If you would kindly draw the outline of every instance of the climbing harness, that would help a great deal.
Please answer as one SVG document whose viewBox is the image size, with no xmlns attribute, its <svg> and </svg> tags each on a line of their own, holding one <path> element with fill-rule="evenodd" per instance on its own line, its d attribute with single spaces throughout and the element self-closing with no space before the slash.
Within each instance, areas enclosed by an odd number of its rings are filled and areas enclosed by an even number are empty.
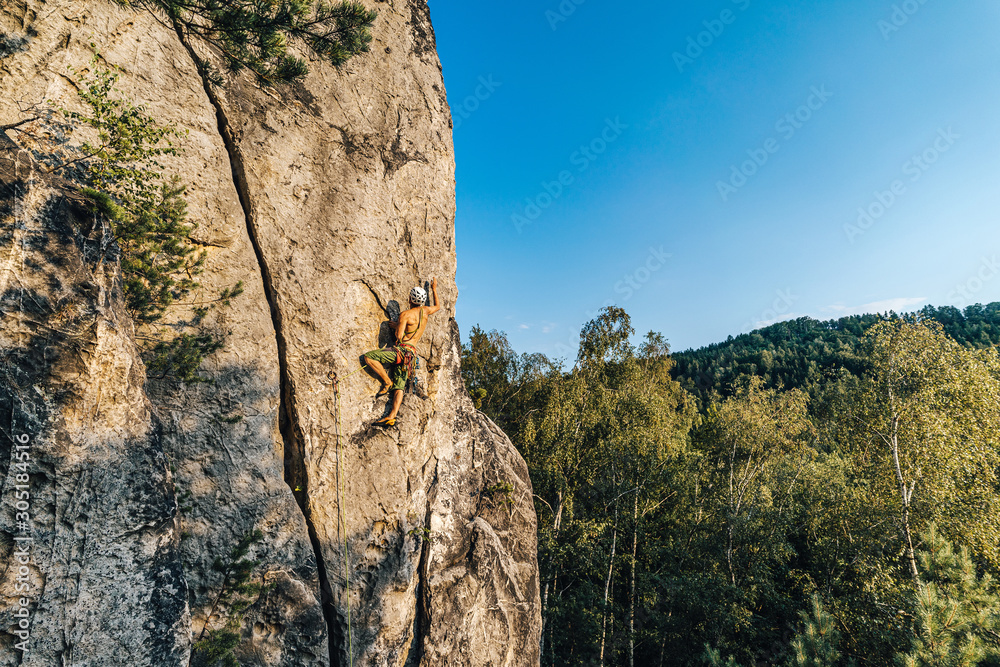
<svg viewBox="0 0 1000 667">
<path fill-rule="evenodd" d="M 395 366 L 402 366 L 406 369 L 407 381 L 405 389 L 420 396 L 420 386 L 416 371 L 420 368 L 419 359 L 415 346 L 409 342 L 423 328 L 425 319 L 424 306 L 420 306 L 417 326 L 414 330 L 404 333 L 403 338 L 398 340 L 396 345 L 383 349 L 395 353 Z M 338 429 L 340 419 L 339 396 L 339 385 L 340 379 L 335 370 L 329 370 L 327 376 L 333 385 L 337 407 Z M 395 424 L 395 419 L 389 420 L 384 418 L 374 422 L 375 426 L 391 426 Z M 363 361 L 361 367 L 344 376 L 344 380 L 365 369 L 365 365 Z M 392 390 L 384 385 L 375 397 L 379 397 L 387 394 Z M 340 434 L 338 430 L 338 452 L 340 445 Z"/>
<path fill-rule="evenodd" d="M 340 403 L 339 380 L 336 371 L 330 371 L 327 376 L 331 379 L 335 399 L 336 425 L 335 433 L 337 456 L 337 487 L 339 514 L 338 518 L 341 525 L 341 530 L 344 540 L 344 556 L 346 591 L 347 625 L 349 645 L 349 665 L 353 667 L 353 631 L 351 621 L 351 603 L 350 592 L 348 538 L 346 528 L 346 517 L 343 500 L 345 495 L 343 487 L 344 479 L 342 460 L 343 456 L 342 437 L 342 423 Z M 359 371 L 355 371 L 344 377 L 348 377 Z"/>
<path fill-rule="evenodd" d="M 424 306 L 419 307 L 418 323 L 416 328 L 408 334 L 404 334 L 404 339 L 400 340 L 398 345 L 394 348 L 397 355 L 397 364 L 401 363 L 404 364 L 407 370 L 409 385 L 412 393 L 415 392 L 415 386 L 417 383 L 416 369 L 419 368 L 419 359 L 415 347 L 408 342 L 420 331 L 424 321 Z"/>
</svg>

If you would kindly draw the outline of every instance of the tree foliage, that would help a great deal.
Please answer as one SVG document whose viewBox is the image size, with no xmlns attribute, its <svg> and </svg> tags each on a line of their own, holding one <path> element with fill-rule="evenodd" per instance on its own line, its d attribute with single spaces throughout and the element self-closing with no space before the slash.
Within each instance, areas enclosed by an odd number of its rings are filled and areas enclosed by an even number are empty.
<svg viewBox="0 0 1000 667">
<path fill-rule="evenodd" d="M 896 664 L 902 667 L 971 667 L 1000 664 L 1000 596 L 991 575 L 980 576 L 967 548 L 956 549 L 931 524 L 923 536 L 919 561 L 922 583 L 910 597 L 914 630 L 910 651 L 896 655 Z"/>
<path fill-rule="evenodd" d="M 583 327 L 578 360 L 568 369 L 539 355 L 517 355 L 503 334 L 475 329 L 463 351 L 463 376 L 482 410 L 504 427 L 527 461 L 536 494 L 543 615 L 542 665 L 727 665 L 852 666 L 959 664 L 995 667 L 998 562 L 996 556 L 1000 501 L 1000 367 L 993 344 L 998 307 L 969 308 L 940 324 L 922 316 L 846 318 L 833 328 L 806 321 L 784 324 L 784 340 L 772 328 L 754 353 L 770 363 L 740 365 L 732 343 L 682 355 L 687 370 L 678 368 L 663 337 L 653 333 L 637 344 L 626 312 L 611 307 Z M 707 362 L 708 384 L 691 387 L 693 362 Z"/>
<path fill-rule="evenodd" d="M 892 320 L 907 317 L 890 313 L 885 316 L 872 314 L 851 316 L 829 321 L 819 321 L 806 317 L 782 322 L 696 350 L 688 350 L 675 354 L 675 378 L 705 406 L 715 398 L 728 395 L 738 386 L 741 376 L 760 376 L 768 387 L 802 388 L 815 398 L 837 380 L 847 377 L 859 377 L 864 373 L 866 363 L 862 340 L 866 330 L 887 317 Z M 911 316 L 939 322 L 948 336 L 964 347 L 975 348 L 993 347 L 1000 344 L 1000 302 L 986 305 L 973 305 L 961 310 L 951 307 L 927 307 Z"/>
<path fill-rule="evenodd" d="M 207 253 L 196 249 L 190 238 L 195 225 L 187 221 L 187 206 L 183 197 L 185 189 L 177 177 L 164 178 L 163 156 L 180 154 L 175 142 L 184 135 L 172 126 L 162 125 L 117 90 L 116 84 L 121 72 L 118 68 L 101 66 L 99 56 L 95 52 L 89 76 L 81 77 L 79 95 L 86 111 L 60 109 L 57 115 L 45 114 L 41 119 L 41 128 L 27 137 L 34 153 L 49 170 L 60 174 L 79 186 L 91 202 L 94 215 L 110 227 L 120 251 L 126 308 L 137 324 L 147 324 L 161 318 L 167 307 L 199 286 L 195 277 L 202 272 Z M 77 143 L 73 141 L 74 133 L 83 133 L 83 140 Z"/>
<path fill-rule="evenodd" d="M 113 0 L 118 4 L 145 9 L 164 15 L 178 31 L 204 41 L 219 51 L 230 71 L 250 70 L 261 83 L 278 83 L 295 81 L 304 77 L 308 71 L 306 60 L 290 52 L 290 44 L 299 42 L 320 58 L 338 67 L 353 56 L 368 51 L 372 38 L 370 31 L 378 12 L 366 9 L 362 3 L 354 1 L 328 2 L 321 0 Z"/>
<path fill-rule="evenodd" d="M 159 124 L 144 108 L 128 99 L 115 87 L 122 71 L 112 66 L 102 66 L 99 54 L 95 53 L 86 75 L 70 70 L 79 80 L 77 87 L 83 111 L 41 106 L 16 128 L 21 141 L 49 171 L 62 175 L 86 196 L 96 220 L 109 227 L 116 243 L 120 262 L 125 307 L 137 327 L 146 327 L 139 339 L 150 344 L 142 349 L 155 377 L 171 377 L 190 382 L 199 380 L 196 371 L 203 358 L 222 347 L 221 338 L 205 331 L 173 337 L 164 327 L 155 328 L 171 306 L 184 299 L 200 286 L 196 278 L 203 270 L 208 252 L 198 249 L 190 237 L 197 226 L 187 220 L 186 188 L 176 176 L 166 177 L 161 158 L 180 155 L 179 142 L 186 135 L 172 126 Z M 227 289 L 204 307 L 195 309 L 194 324 L 199 324 L 209 308 L 228 301 L 242 291 L 242 284 Z"/>
<path fill-rule="evenodd" d="M 947 336 L 940 323 L 897 320 L 875 324 L 864 337 L 870 369 L 860 388 L 851 416 L 858 426 L 851 445 L 860 464 L 870 468 L 871 490 L 894 510 L 911 576 L 918 577 L 911 532 L 918 532 L 935 520 L 951 538 L 970 544 L 993 567 L 1000 566 L 1000 425 L 1000 360 L 995 349 L 975 350 L 965 348 Z"/>
<path fill-rule="evenodd" d="M 260 562 L 247 557 L 253 545 L 263 540 L 264 534 L 259 529 L 244 534 L 232 548 L 226 558 L 216 557 L 211 569 L 222 576 L 215 598 L 192 649 L 191 664 L 197 667 L 240 667 L 234 651 L 239 644 L 244 615 L 255 599 L 269 588 L 262 574 L 260 584 L 253 580 L 253 575 Z"/>
<path fill-rule="evenodd" d="M 840 657 L 839 647 L 841 636 L 836 619 L 825 610 L 819 596 L 814 593 L 809 611 L 800 611 L 799 615 L 803 626 L 791 643 L 793 653 L 791 663 L 795 667 L 834 667 L 839 663 Z"/>
</svg>

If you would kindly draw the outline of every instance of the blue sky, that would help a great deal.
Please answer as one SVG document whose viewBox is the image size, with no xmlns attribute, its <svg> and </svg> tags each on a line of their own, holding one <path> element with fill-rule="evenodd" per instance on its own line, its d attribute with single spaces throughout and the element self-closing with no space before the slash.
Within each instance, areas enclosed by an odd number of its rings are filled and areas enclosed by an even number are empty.
<svg viewBox="0 0 1000 667">
<path fill-rule="evenodd" d="M 851 313 L 1000 301 L 1000 39 L 1000 6 L 995 0 L 882 2 L 869 0 L 813 1 L 716 0 L 698 3 L 633 2 L 626 5 L 600 0 L 507 1 L 429 0 L 453 116 L 457 169 L 458 321 L 465 336 L 473 325 L 506 331 L 515 350 L 573 358 L 581 326 L 609 302 L 627 309 L 638 332 L 662 331 L 675 351 L 716 342 L 774 320 L 805 315 L 825 319 Z"/>
</svg>

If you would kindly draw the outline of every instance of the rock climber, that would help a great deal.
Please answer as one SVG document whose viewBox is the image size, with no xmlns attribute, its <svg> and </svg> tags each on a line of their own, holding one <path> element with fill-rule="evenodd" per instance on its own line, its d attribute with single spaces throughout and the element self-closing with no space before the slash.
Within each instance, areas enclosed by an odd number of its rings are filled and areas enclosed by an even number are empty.
<svg viewBox="0 0 1000 667">
<path fill-rule="evenodd" d="M 420 339 L 427 325 L 429 316 L 440 310 L 436 287 L 436 277 L 431 284 L 433 299 L 432 305 L 426 305 L 427 292 L 422 287 L 414 287 L 409 294 L 409 302 L 410 308 L 400 313 L 395 332 L 396 344 L 392 347 L 370 351 L 362 355 L 362 362 L 372 369 L 383 383 L 376 396 L 382 396 L 392 393 L 392 408 L 388 415 L 375 422 L 375 425 L 386 427 L 395 425 L 396 417 L 403 398 L 403 392 L 410 377 L 414 375 L 414 368 L 416 357 L 415 345 Z M 393 365 L 393 375 L 391 380 L 385 368 L 385 364 Z"/>
</svg>

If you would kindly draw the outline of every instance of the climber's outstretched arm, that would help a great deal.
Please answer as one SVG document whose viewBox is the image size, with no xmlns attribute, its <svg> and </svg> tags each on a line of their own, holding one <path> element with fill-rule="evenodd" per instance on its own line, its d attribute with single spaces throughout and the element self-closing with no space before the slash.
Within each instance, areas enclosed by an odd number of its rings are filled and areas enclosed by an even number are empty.
<svg viewBox="0 0 1000 667">
<path fill-rule="evenodd" d="M 436 289 L 436 277 L 432 279 L 432 284 L 431 284 L 433 299 L 433 304 L 427 308 L 427 313 L 432 314 L 436 312 L 441 308 L 438 297 Z"/>
</svg>

